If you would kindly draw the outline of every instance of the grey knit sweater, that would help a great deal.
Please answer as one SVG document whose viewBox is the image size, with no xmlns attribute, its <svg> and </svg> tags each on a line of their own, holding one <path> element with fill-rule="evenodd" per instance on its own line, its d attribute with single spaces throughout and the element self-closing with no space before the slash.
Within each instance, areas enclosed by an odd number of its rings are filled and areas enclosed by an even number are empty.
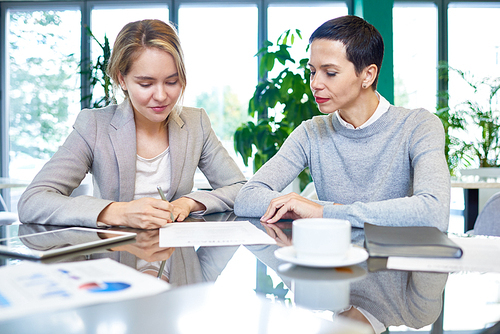
<svg viewBox="0 0 500 334">
<path fill-rule="evenodd" d="M 324 205 L 323 217 L 348 219 L 354 227 L 363 227 L 364 222 L 382 225 L 420 225 L 435 226 L 444 231 L 448 229 L 450 198 L 450 177 L 444 154 L 444 131 L 440 120 L 433 114 L 423 109 L 412 110 L 392 106 L 374 123 L 363 129 L 348 129 L 341 125 L 334 114 L 319 116 L 304 122 L 290 135 L 279 152 L 258 171 L 241 190 L 236 198 L 234 210 L 238 216 L 259 217 L 263 215 L 272 199 L 281 195 L 280 191 L 290 184 L 305 167 L 309 166 L 320 204 Z M 345 205 L 332 205 L 338 203 Z"/>
</svg>

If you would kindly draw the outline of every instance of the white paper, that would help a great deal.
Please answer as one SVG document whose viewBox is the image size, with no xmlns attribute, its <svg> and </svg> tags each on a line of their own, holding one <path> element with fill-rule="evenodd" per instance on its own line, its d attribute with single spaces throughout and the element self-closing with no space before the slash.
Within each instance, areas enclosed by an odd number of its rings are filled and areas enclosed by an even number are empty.
<svg viewBox="0 0 500 334">
<path fill-rule="evenodd" d="M 17 265 L 4 266 L 0 268 L 0 321 L 38 312 L 45 312 L 78 307 L 93 304 L 118 301 L 152 295 L 168 290 L 170 285 L 164 281 L 156 279 L 155 277 L 144 274 L 110 259 L 100 259 L 67 263 L 46 264 L 24 261 Z"/>
<path fill-rule="evenodd" d="M 259 229 L 248 221 L 236 221 L 212 222 L 185 222 L 168 224 L 160 229 L 159 238 L 159 247 L 177 247 L 200 246 L 244 245 L 253 244 L 276 244 L 276 241 L 263 231 Z"/>
<path fill-rule="evenodd" d="M 473 272 L 500 272 L 500 238 L 492 237 L 466 237 L 462 238 L 450 238 L 463 249 L 463 253 L 462 257 L 458 259 L 450 258 L 423 258 L 401 257 L 389 257 L 387 263 L 387 268 L 390 269 L 420 271 L 445 272 L 471 271 Z"/>
</svg>

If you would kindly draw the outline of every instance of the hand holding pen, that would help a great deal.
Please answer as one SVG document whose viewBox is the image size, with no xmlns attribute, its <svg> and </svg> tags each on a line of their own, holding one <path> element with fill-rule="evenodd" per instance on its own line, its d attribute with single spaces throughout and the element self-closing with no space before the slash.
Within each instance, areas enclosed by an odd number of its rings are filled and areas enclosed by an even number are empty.
<svg viewBox="0 0 500 334">
<path fill-rule="evenodd" d="M 176 221 L 181 222 L 188 217 L 191 212 L 199 211 L 202 212 L 206 210 L 205 205 L 190 198 L 185 196 L 184 196 L 170 202 L 173 206 L 173 212 L 171 212 L 171 216 L 172 222 Z M 163 201 L 167 201 L 167 200 L 161 187 L 157 186 L 158 193 L 159 193 Z"/>
<path fill-rule="evenodd" d="M 163 260 L 161 263 L 157 276 L 158 279 L 161 279 L 166 263 L 166 260 Z M 157 189 L 159 193 L 162 200 L 166 201 L 166 198 L 161 186 L 157 186 Z M 175 220 L 172 212 L 170 212 L 171 218 L 173 223 Z"/>
<path fill-rule="evenodd" d="M 160 196 L 162 200 L 167 201 L 167 200 L 163 191 L 161 187 L 162 186 L 157 186 L 157 189 Z M 176 221 L 175 220 L 174 216 L 172 212 L 170 212 L 170 214 L 172 222 Z"/>
</svg>

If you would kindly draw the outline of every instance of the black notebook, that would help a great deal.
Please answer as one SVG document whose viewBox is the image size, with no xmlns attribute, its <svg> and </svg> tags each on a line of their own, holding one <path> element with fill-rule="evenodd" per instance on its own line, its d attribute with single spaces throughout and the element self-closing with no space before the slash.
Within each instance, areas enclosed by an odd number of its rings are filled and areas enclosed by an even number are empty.
<svg viewBox="0 0 500 334">
<path fill-rule="evenodd" d="M 402 227 L 384 226 L 380 226 L 367 223 L 364 224 L 365 236 L 365 246 L 369 253 L 370 257 L 387 257 L 391 256 L 414 257 L 435 257 L 458 258 L 462 256 L 462 249 L 450 239 L 445 234 L 435 227 L 423 226 L 406 226 Z"/>
</svg>

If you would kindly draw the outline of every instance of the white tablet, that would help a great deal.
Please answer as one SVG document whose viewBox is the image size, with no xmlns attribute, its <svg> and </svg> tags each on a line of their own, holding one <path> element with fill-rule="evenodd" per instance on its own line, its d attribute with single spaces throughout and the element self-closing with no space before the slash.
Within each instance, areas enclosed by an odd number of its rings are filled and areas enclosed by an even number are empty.
<svg viewBox="0 0 500 334">
<path fill-rule="evenodd" d="M 31 234 L 21 235 L 4 239 L 0 239 L 0 255 L 19 258 L 38 259 L 44 259 L 92 248 L 102 248 L 102 246 L 114 244 L 123 241 L 135 238 L 136 233 L 79 227 L 66 228 Z"/>
</svg>

